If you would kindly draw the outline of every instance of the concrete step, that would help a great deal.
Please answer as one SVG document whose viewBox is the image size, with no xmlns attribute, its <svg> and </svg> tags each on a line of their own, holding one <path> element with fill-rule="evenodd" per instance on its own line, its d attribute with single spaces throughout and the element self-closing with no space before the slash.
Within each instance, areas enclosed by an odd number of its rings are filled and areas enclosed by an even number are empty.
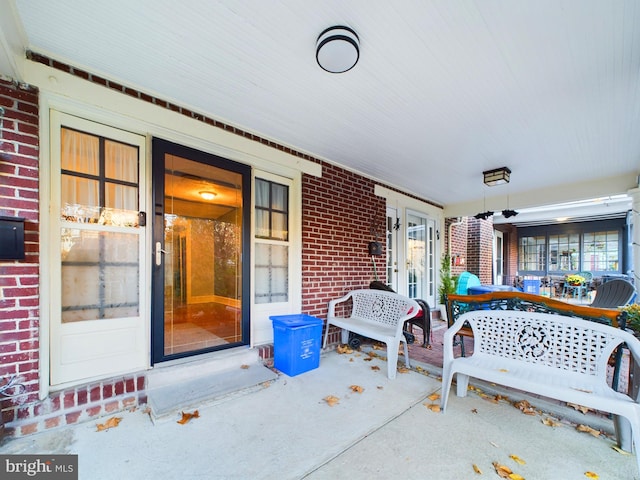
<svg viewBox="0 0 640 480">
<path fill-rule="evenodd" d="M 247 393 L 261 387 L 263 383 L 277 379 L 278 375 L 263 365 L 257 350 L 244 347 L 213 353 L 194 360 L 181 360 L 158 365 L 147 375 L 147 394 L 151 417 L 154 422 L 171 418 L 183 410 L 194 409 L 201 405 L 224 401 L 241 394 Z"/>
</svg>

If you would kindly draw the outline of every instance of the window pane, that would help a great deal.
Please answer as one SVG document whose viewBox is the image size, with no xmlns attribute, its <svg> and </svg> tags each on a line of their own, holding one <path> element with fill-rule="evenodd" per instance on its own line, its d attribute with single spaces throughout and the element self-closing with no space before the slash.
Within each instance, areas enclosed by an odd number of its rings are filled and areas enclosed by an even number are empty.
<svg viewBox="0 0 640 480">
<path fill-rule="evenodd" d="M 62 242 L 61 246 L 62 262 L 61 271 L 62 293 L 62 323 L 84 320 L 95 320 L 139 315 L 138 300 L 139 296 L 138 283 L 139 276 L 138 235 L 108 232 L 89 231 L 63 228 L 61 232 Z"/>
<path fill-rule="evenodd" d="M 284 185 L 273 183 L 272 186 L 272 195 L 271 208 L 275 210 L 283 211 L 287 211 L 288 203 L 288 187 Z"/>
<path fill-rule="evenodd" d="M 134 183 L 138 183 L 138 149 L 134 147 L 117 142 L 105 140 L 105 173 L 107 178 Z"/>
<path fill-rule="evenodd" d="M 269 212 L 266 210 L 256 210 L 255 213 L 256 224 L 255 231 L 255 236 L 263 238 L 270 238 L 269 219 Z"/>
<path fill-rule="evenodd" d="M 619 235 L 618 231 L 606 231 L 606 232 L 584 233 L 584 252 L 582 269 L 588 271 L 619 272 Z"/>
<path fill-rule="evenodd" d="M 256 207 L 269 208 L 269 193 L 270 183 L 266 181 L 260 179 L 256 179 L 255 185 L 256 183 L 255 201 Z"/>
<path fill-rule="evenodd" d="M 66 175 L 61 175 L 61 194 L 62 216 L 63 220 L 85 223 L 97 223 L 100 214 L 99 193 L 99 181 Z"/>
<path fill-rule="evenodd" d="M 271 238 L 281 240 L 288 240 L 287 221 L 287 215 L 274 212 L 272 216 L 272 227 Z"/>
<path fill-rule="evenodd" d="M 85 174 L 94 175 L 99 175 L 99 137 L 80 132 L 62 128 L 61 135 L 61 169 Z"/>
<path fill-rule="evenodd" d="M 263 303 L 284 302 L 288 301 L 288 246 L 274 245 L 260 243 L 256 245 L 256 270 L 255 274 L 256 278 L 256 297 L 255 299 L 256 303 Z"/>
<path fill-rule="evenodd" d="M 110 183 L 106 183 L 105 188 L 105 207 L 115 209 L 133 211 L 137 212 L 138 208 L 138 189 L 134 187 Z"/>
</svg>

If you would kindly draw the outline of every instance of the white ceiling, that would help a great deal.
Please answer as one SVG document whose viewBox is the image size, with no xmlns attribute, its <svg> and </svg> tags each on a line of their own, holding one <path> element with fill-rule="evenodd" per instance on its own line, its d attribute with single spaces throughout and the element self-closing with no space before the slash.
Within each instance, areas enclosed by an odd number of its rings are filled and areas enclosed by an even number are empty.
<svg viewBox="0 0 640 480">
<path fill-rule="evenodd" d="M 472 214 L 489 209 L 517 208 L 624 193 L 636 185 L 640 167 L 640 3 L 636 0 L 325 0 L 318 2 L 295 0 L 75 0 L 3 0 L 0 11 L 4 57 L 0 56 L 0 73 L 16 77 L 20 72 L 11 55 L 21 43 L 20 57 L 29 49 L 161 97 L 298 150 L 363 173 L 445 206 L 449 215 Z M 358 33 L 361 48 L 359 64 L 344 74 L 331 74 L 320 69 L 315 60 L 315 39 L 326 27 L 346 24 Z M 513 172 L 509 186 L 484 187 L 481 171 L 507 165 Z"/>
</svg>

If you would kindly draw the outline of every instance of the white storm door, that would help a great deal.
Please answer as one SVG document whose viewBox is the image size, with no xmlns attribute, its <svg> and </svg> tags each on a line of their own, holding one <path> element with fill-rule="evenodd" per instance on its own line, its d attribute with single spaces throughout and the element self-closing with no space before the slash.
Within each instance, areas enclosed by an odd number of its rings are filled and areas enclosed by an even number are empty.
<svg viewBox="0 0 640 480">
<path fill-rule="evenodd" d="M 144 222 L 145 200 L 145 137 L 58 112 L 51 111 L 50 235 L 49 240 L 50 255 L 51 385 L 68 384 L 142 369 L 149 365 L 148 314 L 145 279 L 147 264 L 145 251 L 146 237 Z"/>
</svg>

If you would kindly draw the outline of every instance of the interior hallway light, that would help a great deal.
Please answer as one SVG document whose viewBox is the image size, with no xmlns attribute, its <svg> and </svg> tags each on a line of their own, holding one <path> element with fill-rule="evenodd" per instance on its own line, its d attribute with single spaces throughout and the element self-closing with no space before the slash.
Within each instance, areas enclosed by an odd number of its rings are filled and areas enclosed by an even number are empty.
<svg viewBox="0 0 640 480">
<path fill-rule="evenodd" d="M 503 184 L 509 183 L 511 171 L 509 168 L 505 167 L 495 169 L 486 171 L 483 172 L 484 179 L 484 183 L 488 186 L 495 186 Z"/>
<path fill-rule="evenodd" d="M 199 194 L 203 199 L 208 200 L 212 200 L 218 195 L 214 192 L 210 191 L 200 191 Z"/>
<path fill-rule="evenodd" d="M 320 67 L 326 71 L 332 73 L 343 73 L 349 70 L 355 66 L 359 58 L 359 38 L 355 31 L 348 27 L 344 26 L 333 26 L 323 31 L 318 37 L 316 47 L 316 60 Z"/>
</svg>

